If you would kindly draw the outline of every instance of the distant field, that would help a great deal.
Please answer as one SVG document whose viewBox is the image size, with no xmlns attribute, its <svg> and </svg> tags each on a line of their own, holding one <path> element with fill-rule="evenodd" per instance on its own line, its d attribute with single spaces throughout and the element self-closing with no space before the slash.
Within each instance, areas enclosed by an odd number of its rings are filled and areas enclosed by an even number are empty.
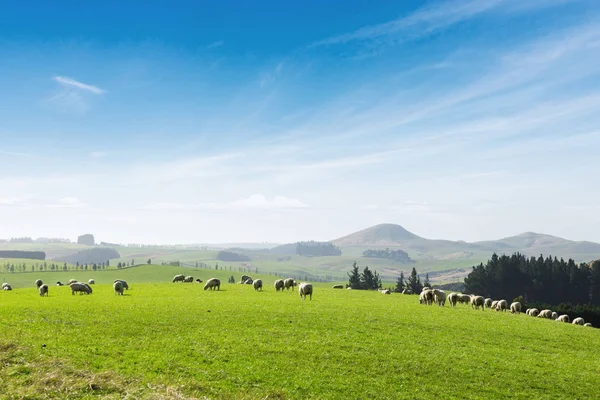
<svg viewBox="0 0 600 400">
<path fill-rule="evenodd" d="M 301 301 L 297 292 L 276 293 L 272 285 L 276 277 L 264 276 L 265 290 L 257 293 L 248 285 L 222 283 L 222 291 L 204 291 L 199 284 L 169 283 L 174 274 L 182 272 L 203 277 L 218 276 L 224 281 L 230 272 L 159 266 L 143 266 L 120 271 L 108 271 L 93 275 L 97 283 L 92 295 L 72 296 L 68 287 L 50 287 L 50 297 L 41 299 L 27 277 L 23 288 L 0 293 L 0 364 L 0 398 L 83 398 L 243 399 L 270 398 L 287 399 L 483 399 L 594 398 L 600 386 L 600 359 L 594 354 L 600 343 L 600 330 L 505 313 L 475 311 L 464 305 L 455 308 L 419 305 L 416 296 L 330 289 L 330 284 L 316 284 L 313 300 Z M 131 289 L 123 297 L 114 295 L 109 282 L 118 277 L 129 281 Z M 73 273 L 75 280 L 92 277 Z"/>
</svg>

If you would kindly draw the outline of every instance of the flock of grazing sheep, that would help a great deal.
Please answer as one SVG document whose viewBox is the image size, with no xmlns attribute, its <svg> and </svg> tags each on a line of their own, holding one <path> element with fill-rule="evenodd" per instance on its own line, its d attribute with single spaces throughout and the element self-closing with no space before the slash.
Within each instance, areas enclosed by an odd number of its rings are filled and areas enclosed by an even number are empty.
<svg viewBox="0 0 600 400">
<path fill-rule="evenodd" d="M 482 312 L 486 308 L 502 312 L 505 312 L 508 308 L 512 314 L 520 314 L 522 310 L 522 306 L 520 302 L 514 302 L 509 305 L 505 299 L 495 300 L 481 296 L 457 293 L 451 293 L 447 295 L 443 290 L 424 287 L 419 297 L 419 303 L 429 305 L 436 304 L 440 306 L 444 306 L 447 300 L 453 308 L 459 303 L 470 304 L 473 309 L 477 309 L 481 308 Z M 565 314 L 561 315 L 548 309 L 540 311 L 536 308 L 530 308 L 525 311 L 525 314 L 534 317 L 552 319 L 561 322 L 571 323 L 569 316 Z M 585 323 L 584 318 L 578 317 L 573 320 L 571 324 L 591 327 L 592 323 Z"/>
<path fill-rule="evenodd" d="M 91 285 L 96 284 L 92 278 L 87 283 L 78 281 L 74 279 L 70 279 L 67 284 L 58 281 L 55 286 L 69 286 L 73 296 L 77 291 L 80 295 L 87 294 L 92 294 L 93 291 Z M 123 295 L 123 291 L 129 289 L 128 283 L 123 280 L 115 280 L 113 284 L 113 288 L 116 295 Z M 48 285 L 43 283 L 42 279 L 38 279 L 34 282 L 37 288 L 40 296 L 49 296 L 49 289 Z M 2 290 L 12 290 L 11 284 L 6 283 L 2 283 Z"/>
</svg>

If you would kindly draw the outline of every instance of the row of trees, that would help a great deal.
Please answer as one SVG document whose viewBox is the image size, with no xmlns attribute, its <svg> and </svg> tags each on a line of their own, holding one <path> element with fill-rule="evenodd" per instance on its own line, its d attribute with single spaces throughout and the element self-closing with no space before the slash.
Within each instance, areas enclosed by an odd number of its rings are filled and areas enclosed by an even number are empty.
<svg viewBox="0 0 600 400">
<path fill-rule="evenodd" d="M 101 270 L 105 270 L 110 264 L 109 260 L 101 263 L 83 264 L 77 263 L 73 265 L 65 263 L 62 264 L 58 263 L 50 263 L 46 262 L 27 265 L 26 263 L 18 263 L 16 264 L 7 262 L 3 265 L 5 272 L 37 272 L 50 272 L 86 270 L 90 269 L 94 271 Z"/>
<path fill-rule="evenodd" d="M 569 302 L 573 304 L 585 304 L 600 305 L 600 261 L 589 265 L 585 263 L 576 264 L 571 258 L 567 261 L 550 256 L 528 257 L 516 252 L 510 256 L 505 255 L 499 256 L 494 253 L 487 263 L 474 266 L 471 273 L 465 278 L 465 292 L 470 293 L 476 293 L 487 297 L 513 299 L 521 295 L 525 301 L 530 303 L 537 302 L 555 305 L 565 302 Z"/>
<path fill-rule="evenodd" d="M 249 257 L 245 255 L 230 251 L 223 250 L 218 252 L 216 258 L 221 261 L 236 262 L 251 261 L 250 257 Z"/>
<path fill-rule="evenodd" d="M 42 251 L 32 251 L 10 250 L 0 250 L 0 258 L 15 258 L 26 259 L 41 260 L 45 260 L 46 256 L 46 253 Z"/>
<path fill-rule="evenodd" d="M 298 255 L 310 257 L 327 256 L 338 256 L 342 254 L 342 251 L 336 246 L 329 242 L 305 241 L 296 243 L 296 254 Z"/>
<path fill-rule="evenodd" d="M 403 270 L 400 274 L 401 275 L 397 278 L 396 285 L 393 289 L 396 292 L 402 292 L 405 290 L 413 294 L 418 294 L 422 292 L 423 287 L 431 287 L 431 284 L 429 280 L 428 274 L 426 274 L 424 282 L 421 282 L 420 275 L 417 273 L 416 268 L 413 267 L 411 273 L 408 278 L 405 278 Z"/>
<path fill-rule="evenodd" d="M 358 262 L 354 262 L 352 269 L 350 273 L 348 273 L 349 278 L 349 282 L 347 286 L 353 289 L 364 290 L 376 290 L 382 287 L 381 279 L 376 271 L 371 271 L 367 265 L 362 272 L 363 273 L 359 272 L 359 267 L 357 263 Z"/>
<path fill-rule="evenodd" d="M 390 250 L 388 247 L 384 250 L 380 249 L 368 249 L 363 252 L 363 257 L 370 258 L 375 258 L 386 259 L 402 263 L 414 263 L 407 253 L 400 249 L 394 250 Z"/>
</svg>

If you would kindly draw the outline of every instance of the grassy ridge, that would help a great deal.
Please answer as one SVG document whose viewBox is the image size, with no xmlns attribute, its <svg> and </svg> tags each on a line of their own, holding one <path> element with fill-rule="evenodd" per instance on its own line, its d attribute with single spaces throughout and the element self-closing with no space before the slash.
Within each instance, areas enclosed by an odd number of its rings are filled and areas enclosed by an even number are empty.
<svg viewBox="0 0 600 400">
<path fill-rule="evenodd" d="M 0 344 L 20 360 L 0 371 L 0 393 L 26 393 L 25 381 L 35 383 L 45 375 L 44 364 L 29 370 L 23 366 L 43 360 L 65 366 L 65 370 L 82 371 L 83 378 L 108 374 L 117 385 L 110 394 L 125 390 L 136 393 L 136 398 L 149 398 L 154 392 L 148 386 L 170 387 L 183 395 L 195 398 L 311 398 L 326 399 L 341 398 L 522 399 L 545 398 L 590 398 L 600 388 L 600 359 L 595 356 L 600 340 L 599 330 L 506 313 L 474 311 L 464 305 L 456 308 L 419 305 L 416 296 L 393 295 L 385 296 L 375 292 L 332 290 L 329 284 L 316 284 L 313 301 L 301 301 L 297 292 L 276 293 L 271 285 L 276 277 L 265 277 L 265 292 L 255 292 L 250 286 L 223 284 L 220 292 L 205 291 L 197 284 L 151 283 L 151 279 L 170 280 L 178 268 L 153 266 L 115 272 L 130 283 L 131 289 L 123 296 L 114 296 L 110 284 L 97 284 L 91 296 L 72 296 L 66 287 L 51 287 L 49 298 L 40 298 L 33 287 L 0 293 Z M 76 385 L 69 398 L 85 398 L 91 395 L 84 385 Z M 211 275 L 228 277 L 229 271 L 211 271 Z M 65 394 L 49 392 L 48 397 L 66 398 Z"/>
</svg>

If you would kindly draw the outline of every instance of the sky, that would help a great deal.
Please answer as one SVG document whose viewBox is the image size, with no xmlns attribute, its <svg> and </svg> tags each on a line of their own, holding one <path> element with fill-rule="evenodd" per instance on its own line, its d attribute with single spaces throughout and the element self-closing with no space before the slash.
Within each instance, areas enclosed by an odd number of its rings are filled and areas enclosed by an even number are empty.
<svg viewBox="0 0 600 400">
<path fill-rule="evenodd" d="M 206 1 L 150 2 L 23 1 L 0 4 L 0 237 L 70 237 L 92 232 L 98 241 L 157 244 L 330 240 L 379 223 L 396 223 L 425 238 L 474 241 L 496 239 L 532 230 L 576 240 L 600 241 L 600 2 L 593 0 L 301 1 Z"/>
</svg>

